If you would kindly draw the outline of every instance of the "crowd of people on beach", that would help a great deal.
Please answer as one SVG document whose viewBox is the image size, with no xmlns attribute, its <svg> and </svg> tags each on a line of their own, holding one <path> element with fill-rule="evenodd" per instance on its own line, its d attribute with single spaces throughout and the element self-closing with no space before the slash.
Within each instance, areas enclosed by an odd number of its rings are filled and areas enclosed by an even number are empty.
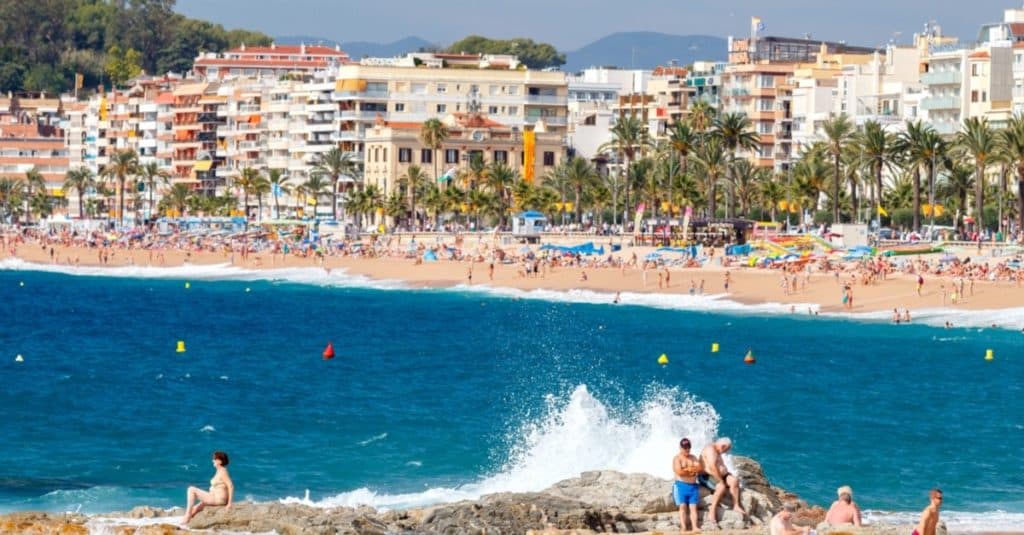
<svg viewBox="0 0 1024 535">
<path fill-rule="evenodd" d="M 727 494 L 731 499 L 732 509 L 746 520 L 747 514 L 742 505 L 741 499 L 742 487 L 739 475 L 730 472 L 724 456 L 732 449 L 732 440 L 724 436 L 705 446 L 699 456 L 692 454 L 692 442 L 685 437 L 680 440 L 678 453 L 672 458 L 672 468 L 675 478 L 672 490 L 673 499 L 678 508 L 680 532 L 701 532 L 698 513 L 702 502 L 700 494 L 701 487 L 706 488 L 710 495 L 705 514 L 704 528 L 719 529 L 719 517 L 718 510 Z M 837 499 L 830 505 L 823 522 L 831 527 L 861 527 L 863 523 L 861 509 L 853 499 L 853 490 L 849 485 L 843 485 L 837 489 Z M 816 531 L 809 526 L 794 526 L 794 519 L 800 504 L 788 500 L 771 519 L 769 525 L 769 535 L 813 535 Z M 929 492 L 930 503 L 923 511 L 912 535 L 935 535 L 937 528 L 942 497 L 942 491 L 936 488 Z"/>
</svg>

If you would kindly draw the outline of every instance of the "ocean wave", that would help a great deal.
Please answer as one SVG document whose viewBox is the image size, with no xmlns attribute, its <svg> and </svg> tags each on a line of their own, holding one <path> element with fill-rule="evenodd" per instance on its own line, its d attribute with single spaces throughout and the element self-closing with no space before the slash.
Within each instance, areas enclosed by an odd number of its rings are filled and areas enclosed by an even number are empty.
<svg viewBox="0 0 1024 535">
<path fill-rule="evenodd" d="M 63 274 L 73 276 L 89 276 L 98 277 L 201 281 L 250 281 L 287 282 L 320 286 L 369 288 L 376 289 L 403 289 L 408 288 L 401 281 L 373 279 L 369 277 L 347 273 L 344 269 L 333 269 L 329 272 L 322 268 L 308 267 L 263 269 L 259 270 L 242 268 L 227 263 L 221 264 L 188 265 L 168 267 L 138 266 L 114 266 L 108 267 L 59 265 L 34 263 L 15 258 L 0 259 L 0 270 L 15 271 L 32 271 Z"/>
<path fill-rule="evenodd" d="M 358 442 L 356 443 L 361 446 L 365 446 L 375 442 L 383 440 L 387 438 L 388 434 L 386 432 L 380 434 Z"/>
<path fill-rule="evenodd" d="M 994 533 L 999 532 L 1012 533 L 1019 532 L 1024 524 L 1024 513 L 1012 513 L 999 510 L 987 512 L 965 512 L 942 510 L 939 518 L 946 523 L 947 530 L 952 533 Z M 920 518 L 920 512 L 890 512 L 870 510 L 864 510 L 862 519 L 867 523 L 878 525 L 907 525 L 916 524 Z"/>
<path fill-rule="evenodd" d="M 169 267 L 131 266 L 101 267 L 81 267 L 33 263 L 16 258 L 0 259 L 0 270 L 17 271 L 37 271 L 77 276 L 202 281 L 251 281 L 284 282 L 329 287 L 358 288 L 385 290 L 410 290 L 410 286 L 399 280 L 381 280 L 349 273 L 343 268 L 333 269 L 329 272 L 321 268 L 309 267 L 252 270 L 227 264 L 193 265 Z M 800 303 L 786 304 L 773 302 L 754 304 L 747 304 L 730 299 L 728 294 L 712 294 L 700 295 L 621 292 L 619 296 L 620 304 L 662 309 L 747 314 L 808 316 L 807 311 L 819 312 L 818 304 Z M 987 310 L 971 310 L 944 308 L 914 309 L 914 322 L 942 328 L 948 322 L 957 328 L 991 328 L 1024 330 L 1024 307 Z M 528 290 L 480 285 L 458 285 L 451 288 L 426 290 L 468 292 L 494 297 L 576 303 L 611 305 L 614 298 L 612 293 L 578 289 L 564 291 L 542 289 Z M 892 318 L 889 310 L 863 313 L 820 312 L 820 316 L 832 319 L 879 322 L 887 322 Z"/>
<path fill-rule="evenodd" d="M 430 488 L 422 492 L 398 494 L 381 493 L 368 488 L 362 488 L 317 500 L 291 497 L 283 499 L 282 503 L 300 503 L 320 507 L 369 505 L 378 509 L 400 509 L 479 498 L 483 495 L 501 492 L 525 492 L 542 490 L 561 480 L 576 477 L 582 472 L 593 470 L 615 470 L 628 473 L 645 473 L 671 479 L 671 469 L 664 459 L 670 459 L 677 451 L 675 445 L 682 436 L 689 437 L 696 448 L 701 448 L 716 437 L 719 416 L 712 406 L 674 388 L 652 387 L 641 402 L 626 412 L 614 411 L 592 395 L 585 385 L 579 385 L 567 398 L 548 394 L 544 414 L 538 418 L 524 423 L 509 436 L 506 464 L 494 473 L 475 482 L 457 487 Z"/>
</svg>

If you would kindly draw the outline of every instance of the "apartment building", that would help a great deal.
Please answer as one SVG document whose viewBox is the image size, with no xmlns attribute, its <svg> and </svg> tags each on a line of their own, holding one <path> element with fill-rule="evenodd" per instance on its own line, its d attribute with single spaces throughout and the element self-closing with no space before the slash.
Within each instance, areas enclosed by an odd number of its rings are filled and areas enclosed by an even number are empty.
<svg viewBox="0 0 1024 535">
<path fill-rule="evenodd" d="M 832 113 L 837 114 L 846 113 L 858 127 L 870 120 L 877 122 L 891 129 L 898 130 L 909 120 L 916 120 L 919 116 L 919 106 L 923 91 L 920 76 L 928 46 L 901 46 L 889 45 L 883 54 L 876 52 L 868 63 L 845 65 L 839 74 Z"/>
<path fill-rule="evenodd" d="M 534 129 L 528 126 L 526 130 L 498 122 L 481 113 L 456 112 L 445 116 L 441 121 L 446 125 L 449 135 L 436 155 L 438 175 L 456 176 L 459 169 L 466 167 L 475 154 L 479 154 L 485 162 L 503 162 L 519 172 L 524 179 L 531 179 L 527 167 L 532 164 L 532 180 L 541 180 L 544 175 L 562 162 L 565 156 L 565 136 L 560 133 Z M 423 144 L 420 138 L 422 123 L 387 121 L 378 118 L 368 131 L 365 140 L 366 151 L 364 177 L 365 183 L 376 185 L 389 195 L 398 188 L 399 181 L 411 165 L 418 165 L 432 178 L 435 170 L 434 151 Z"/>
<path fill-rule="evenodd" d="M 721 76 L 728 64 L 722 62 L 696 61 L 685 78 L 686 86 L 692 88 L 692 93 L 690 97 L 691 102 L 703 101 L 716 108 L 720 106 Z"/>
<path fill-rule="evenodd" d="M 267 127 L 263 113 L 264 109 L 263 102 L 268 95 L 271 82 L 262 79 L 240 78 L 229 84 L 223 84 L 217 89 L 218 96 L 225 100 L 217 108 L 216 114 L 221 121 L 216 128 L 216 141 L 215 156 L 223 159 L 223 164 L 214 169 L 214 176 L 224 184 L 230 184 L 232 179 L 238 177 L 245 168 L 263 169 L 267 163 Z"/>
<path fill-rule="evenodd" d="M 575 154 L 589 159 L 598 155 L 598 148 L 611 140 L 610 128 L 614 123 L 615 117 L 614 112 L 620 95 L 645 92 L 652 73 L 650 70 L 624 70 L 601 68 L 588 68 L 579 75 L 568 75 L 568 98 L 567 102 L 568 124 L 568 144 Z"/>
<path fill-rule="evenodd" d="M 61 127 L 64 105 L 60 99 L 41 96 L 24 97 L 10 95 L 0 98 L 0 176 L 18 179 L 23 179 L 28 171 L 35 169 L 43 176 L 50 196 L 63 197 L 62 183 L 68 168 L 68 150 L 65 144 L 65 134 Z"/>
<path fill-rule="evenodd" d="M 835 88 L 834 76 L 840 72 L 845 64 L 865 63 L 874 53 L 874 49 L 837 43 L 778 37 L 755 37 L 751 39 L 729 39 L 729 64 L 721 76 L 721 111 L 746 114 L 751 120 L 759 138 L 759 146 L 752 152 L 753 160 L 758 166 L 786 170 L 797 153 L 793 140 L 794 131 L 810 131 L 832 112 L 832 102 L 828 99 Z"/>
<path fill-rule="evenodd" d="M 989 46 L 975 48 L 970 45 L 935 50 L 929 55 L 927 70 L 920 78 L 928 96 L 921 101 L 921 109 L 926 112 L 926 118 L 937 131 L 944 135 L 952 135 L 959 130 L 963 120 L 969 117 L 987 117 L 996 123 L 1005 122 L 1012 110 L 1013 80 L 1013 49 L 1006 46 Z"/>
<path fill-rule="evenodd" d="M 244 45 L 221 53 L 205 53 L 196 58 L 193 65 L 193 73 L 199 78 L 211 81 L 234 77 L 259 77 L 278 78 L 288 74 L 301 73 L 307 74 L 345 64 L 350 62 L 349 56 L 338 48 L 302 44 L 298 45 L 272 45 L 261 47 L 248 47 Z"/>
<path fill-rule="evenodd" d="M 688 96 L 693 91 L 686 85 L 687 69 L 673 67 L 659 67 L 652 71 L 652 75 L 647 82 L 645 91 L 622 95 L 613 109 L 616 119 L 628 116 L 638 118 L 646 125 L 651 136 L 656 139 L 666 139 L 669 125 L 684 118 L 688 112 L 689 102 Z"/>
</svg>

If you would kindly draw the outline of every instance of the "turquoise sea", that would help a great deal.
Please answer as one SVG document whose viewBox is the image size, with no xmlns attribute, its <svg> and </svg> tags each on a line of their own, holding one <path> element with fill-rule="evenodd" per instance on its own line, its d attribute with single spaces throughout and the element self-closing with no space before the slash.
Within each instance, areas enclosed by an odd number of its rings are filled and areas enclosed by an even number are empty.
<svg viewBox="0 0 1024 535">
<path fill-rule="evenodd" d="M 466 289 L 415 291 L 312 268 L 258 274 L 221 266 L 171 269 L 42 270 L 11 260 L 0 262 L 0 415 L 0 509 L 105 512 L 145 505 L 182 505 L 185 486 L 207 484 L 212 450 L 228 451 L 239 500 L 306 500 L 319 505 L 363 504 L 394 508 L 470 498 L 500 490 L 537 490 L 591 468 L 642 471 L 669 478 L 670 460 L 682 435 L 701 445 L 721 434 L 733 438 L 736 453 L 759 459 L 771 481 L 827 507 L 839 485 L 848 484 L 875 521 L 903 520 L 925 506 L 927 490 L 937 485 L 945 491 L 947 516 L 963 526 L 1004 527 L 1024 524 L 1024 337 L 1019 328 L 937 327 L 790 314 L 782 307 L 745 308 L 719 300 L 623 295 L 624 304 L 610 305 L 608 296 Z M 955 325 L 989 325 L 991 316 L 952 313 Z M 324 362 L 320 352 L 332 341 L 338 357 Z M 754 366 L 741 362 L 749 347 L 758 359 Z M 662 352 L 671 360 L 665 367 L 656 363 Z M 185 341 L 187 352 L 175 352 L 177 340 Z"/>
</svg>

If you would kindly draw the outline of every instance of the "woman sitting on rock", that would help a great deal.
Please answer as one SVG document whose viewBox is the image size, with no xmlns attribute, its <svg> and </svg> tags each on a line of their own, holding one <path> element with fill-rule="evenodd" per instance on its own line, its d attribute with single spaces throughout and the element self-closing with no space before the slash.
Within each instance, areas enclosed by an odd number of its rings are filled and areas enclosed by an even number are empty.
<svg viewBox="0 0 1024 535">
<path fill-rule="evenodd" d="M 206 506 L 223 506 L 229 510 L 233 500 L 234 486 L 226 467 L 229 463 L 228 455 L 221 451 L 215 451 L 212 456 L 212 463 L 216 470 L 214 477 L 210 480 L 210 488 L 208 492 L 191 485 L 187 491 L 187 498 L 183 523 L 187 524 L 190 520 Z"/>
</svg>

